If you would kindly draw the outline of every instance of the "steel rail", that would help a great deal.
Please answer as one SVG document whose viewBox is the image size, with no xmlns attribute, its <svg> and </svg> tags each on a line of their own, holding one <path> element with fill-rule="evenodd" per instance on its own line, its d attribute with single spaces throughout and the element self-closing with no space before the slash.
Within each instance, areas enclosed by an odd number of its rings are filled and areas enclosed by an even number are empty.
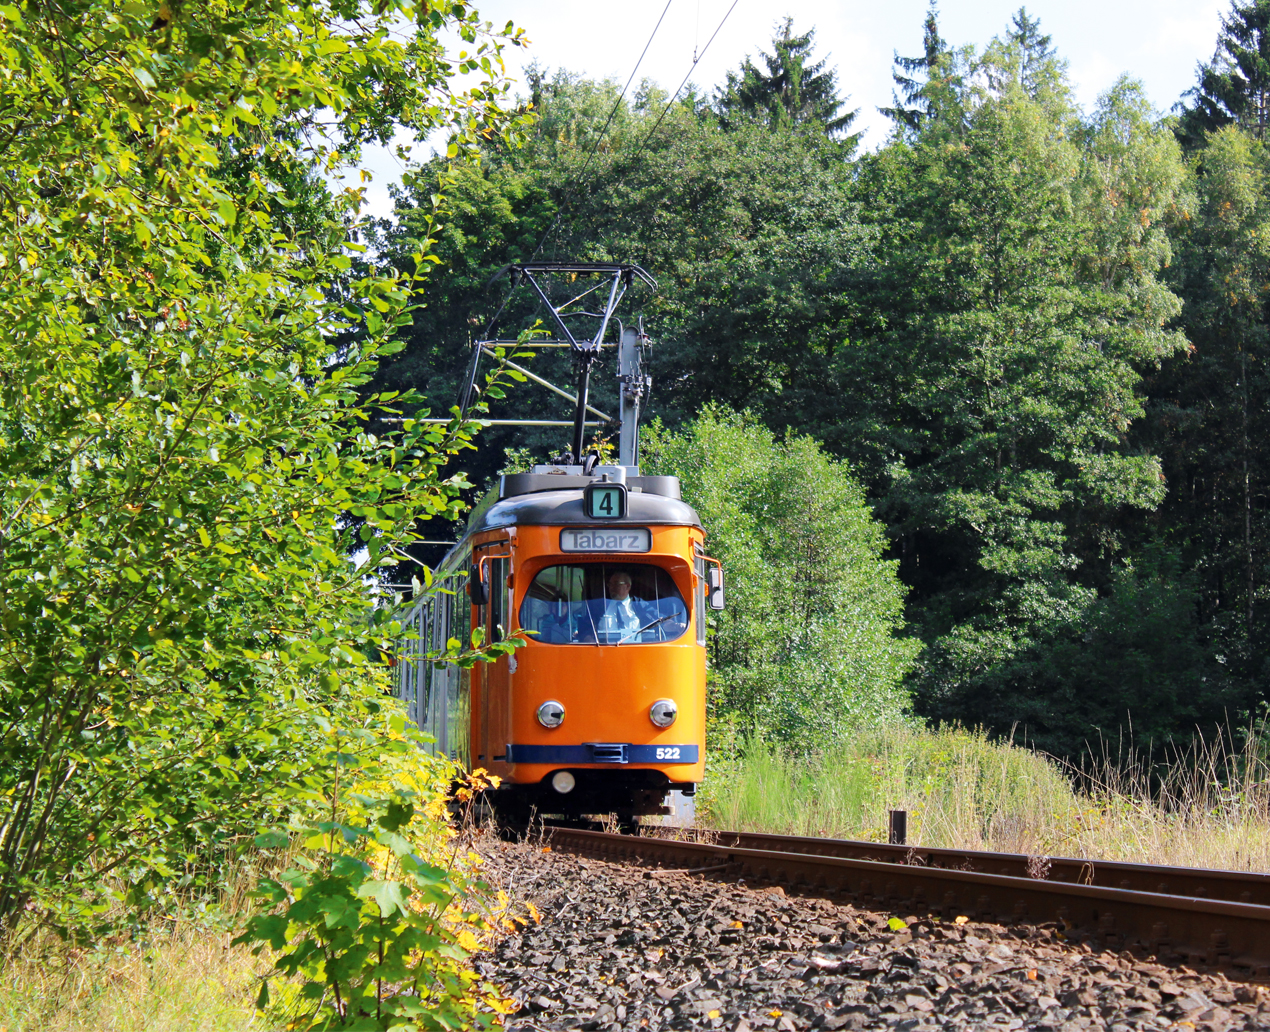
<svg viewBox="0 0 1270 1032">
<path fill-rule="evenodd" d="M 1215 899 L 1270 906 L 1270 875 L 1260 873 L 1177 867 L 1063 857 L 1043 857 L 1018 854 L 883 844 L 863 841 L 814 838 L 758 833 L 719 832 L 710 839 L 714 844 L 739 846 L 743 848 L 809 854 L 973 871 L 1170 895 Z"/>
<path fill-rule="evenodd" d="M 1027 925 L 1052 924 L 1070 941 L 1089 941 L 1100 948 L 1134 951 L 1165 962 L 1224 970 L 1230 978 L 1270 981 L 1270 906 L 939 867 L 640 836 L 620 835 L 563 827 L 549 827 L 543 830 L 553 848 L 611 860 L 644 860 L 680 868 L 725 868 L 749 882 L 772 883 L 818 894 L 842 896 L 860 906 L 904 915 L 933 913 L 947 919 L 963 916 L 984 922 Z"/>
</svg>

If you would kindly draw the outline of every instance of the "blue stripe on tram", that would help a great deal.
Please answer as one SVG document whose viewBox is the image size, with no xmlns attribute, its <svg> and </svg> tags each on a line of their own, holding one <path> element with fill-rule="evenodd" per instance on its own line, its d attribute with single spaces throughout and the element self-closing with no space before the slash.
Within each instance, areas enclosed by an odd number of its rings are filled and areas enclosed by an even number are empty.
<svg viewBox="0 0 1270 1032">
<path fill-rule="evenodd" d="M 690 764 L 698 762 L 698 745 L 654 745 L 619 743 L 588 743 L 579 745 L 509 745 L 506 760 L 510 763 L 538 764 L 651 763 L 675 763 Z"/>
</svg>

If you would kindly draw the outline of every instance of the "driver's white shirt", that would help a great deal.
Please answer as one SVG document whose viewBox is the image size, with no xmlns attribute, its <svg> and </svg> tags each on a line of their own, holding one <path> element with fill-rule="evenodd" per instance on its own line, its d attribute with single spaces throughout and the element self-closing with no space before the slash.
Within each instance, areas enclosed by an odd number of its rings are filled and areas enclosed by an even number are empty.
<svg viewBox="0 0 1270 1032">
<path fill-rule="evenodd" d="M 628 633 L 638 631 L 642 625 L 641 620 L 634 607 L 632 598 L 629 597 L 623 600 L 610 599 L 606 604 L 605 611 L 601 619 L 599 630 L 603 631 Z"/>
</svg>

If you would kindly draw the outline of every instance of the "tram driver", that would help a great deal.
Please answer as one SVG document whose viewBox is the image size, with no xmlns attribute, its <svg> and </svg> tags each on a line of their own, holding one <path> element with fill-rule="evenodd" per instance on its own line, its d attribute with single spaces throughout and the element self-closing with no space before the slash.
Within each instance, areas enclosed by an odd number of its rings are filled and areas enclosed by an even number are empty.
<svg viewBox="0 0 1270 1032">
<path fill-rule="evenodd" d="M 631 597 L 632 578 L 629 572 L 619 569 L 610 575 L 607 582 L 608 599 L 596 600 L 604 605 L 598 616 L 596 628 L 604 641 L 612 637 L 633 636 L 648 623 L 648 606 Z"/>
</svg>

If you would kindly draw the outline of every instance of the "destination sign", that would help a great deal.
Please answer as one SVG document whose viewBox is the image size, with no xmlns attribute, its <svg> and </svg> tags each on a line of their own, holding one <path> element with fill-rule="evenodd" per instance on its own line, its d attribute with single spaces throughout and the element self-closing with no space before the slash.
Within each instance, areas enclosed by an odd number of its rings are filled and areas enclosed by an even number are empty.
<svg viewBox="0 0 1270 1032">
<path fill-rule="evenodd" d="M 651 530 L 647 528 L 568 528 L 561 531 L 560 547 L 562 552 L 649 552 L 651 548 Z"/>
</svg>

